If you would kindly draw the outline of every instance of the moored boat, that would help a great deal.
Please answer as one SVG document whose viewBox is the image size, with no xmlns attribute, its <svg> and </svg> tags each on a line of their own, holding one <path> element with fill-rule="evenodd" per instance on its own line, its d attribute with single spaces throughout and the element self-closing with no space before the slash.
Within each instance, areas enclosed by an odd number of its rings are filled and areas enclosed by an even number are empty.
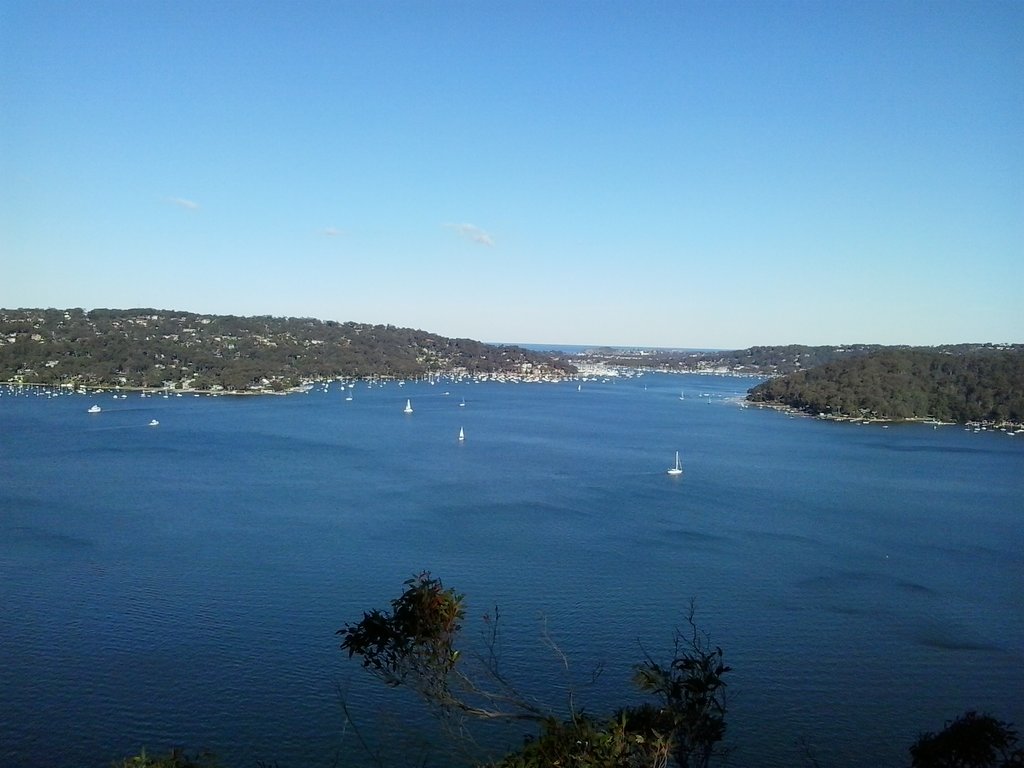
<svg viewBox="0 0 1024 768">
<path fill-rule="evenodd" d="M 680 460 L 679 452 L 677 450 L 675 453 L 675 462 L 673 467 L 671 467 L 667 470 L 667 474 L 675 476 L 682 474 L 682 468 Z"/>
</svg>

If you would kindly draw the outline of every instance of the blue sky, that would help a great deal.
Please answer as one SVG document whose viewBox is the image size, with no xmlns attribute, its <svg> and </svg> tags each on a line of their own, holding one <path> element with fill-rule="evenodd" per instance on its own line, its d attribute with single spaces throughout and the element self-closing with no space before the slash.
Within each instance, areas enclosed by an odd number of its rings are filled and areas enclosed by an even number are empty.
<svg viewBox="0 0 1024 768">
<path fill-rule="evenodd" d="M 272 314 L 392 324 L 487 341 L 740 348 L 755 344 L 1024 342 L 1024 3 L 1018 2 L 316 2 L 0 2 L 0 307 L 152 307 L 222 314 Z"/>
</svg>

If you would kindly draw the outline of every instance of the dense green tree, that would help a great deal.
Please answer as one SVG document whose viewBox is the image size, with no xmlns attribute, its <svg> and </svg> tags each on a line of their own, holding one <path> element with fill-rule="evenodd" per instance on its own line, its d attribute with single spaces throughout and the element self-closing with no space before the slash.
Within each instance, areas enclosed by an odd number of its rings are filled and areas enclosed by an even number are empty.
<svg viewBox="0 0 1024 768">
<path fill-rule="evenodd" d="M 910 748 L 913 768 L 1009 768 L 1013 766 L 1024 766 L 1024 749 L 1017 747 L 1017 733 L 1011 726 L 988 715 L 979 715 L 973 711 L 969 711 L 948 724 L 940 733 L 923 733 Z"/>
</svg>

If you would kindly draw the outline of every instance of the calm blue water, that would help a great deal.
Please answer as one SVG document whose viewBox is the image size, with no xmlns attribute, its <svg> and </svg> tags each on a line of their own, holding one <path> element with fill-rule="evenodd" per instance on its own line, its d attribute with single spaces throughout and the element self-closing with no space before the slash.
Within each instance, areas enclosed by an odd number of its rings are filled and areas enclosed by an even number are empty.
<svg viewBox="0 0 1024 768">
<path fill-rule="evenodd" d="M 368 765 L 360 736 L 390 765 L 417 765 L 432 727 L 400 693 L 384 689 L 338 651 L 336 630 L 399 594 L 403 580 L 426 568 L 468 596 L 467 641 L 478 637 L 480 615 L 501 607 L 503 669 L 526 691 L 564 711 L 568 690 L 592 713 L 639 699 L 629 691 L 630 667 L 644 652 L 663 657 L 693 597 L 698 620 L 731 663 L 729 733 L 733 765 L 771 768 L 799 764 L 807 747 L 826 766 L 906 765 L 907 747 L 918 734 L 972 707 L 1024 725 L 1024 438 L 944 427 L 831 424 L 736 405 L 750 379 L 649 375 L 634 380 L 536 385 L 450 383 L 356 388 L 349 403 L 338 388 L 282 398 L 0 397 L 0 764 L 30 768 L 100 766 L 145 747 L 151 754 L 176 744 L 213 749 L 228 767 L 276 761 L 282 766 Z M 664 474 L 678 449 L 685 463 L 681 479 Z M 499 745 L 519 737 L 515 728 L 481 737 Z M 345 724 L 343 701 L 360 729 Z M 568 670 L 544 636 L 565 652 Z M 416 412 L 402 415 L 408 397 Z"/>
</svg>

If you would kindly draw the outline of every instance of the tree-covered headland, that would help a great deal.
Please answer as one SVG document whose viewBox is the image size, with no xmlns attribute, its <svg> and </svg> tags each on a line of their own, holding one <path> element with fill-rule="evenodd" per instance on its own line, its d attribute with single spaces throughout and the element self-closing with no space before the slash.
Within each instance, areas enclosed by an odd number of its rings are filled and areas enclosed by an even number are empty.
<svg viewBox="0 0 1024 768">
<path fill-rule="evenodd" d="M 1024 424 L 1024 348 L 983 345 L 959 352 L 928 349 L 886 348 L 863 355 L 839 360 L 771 379 L 751 389 L 747 399 L 753 402 L 784 406 L 822 417 L 885 420 L 932 419 L 943 422 L 988 422 L 1000 424 Z"/>
</svg>

